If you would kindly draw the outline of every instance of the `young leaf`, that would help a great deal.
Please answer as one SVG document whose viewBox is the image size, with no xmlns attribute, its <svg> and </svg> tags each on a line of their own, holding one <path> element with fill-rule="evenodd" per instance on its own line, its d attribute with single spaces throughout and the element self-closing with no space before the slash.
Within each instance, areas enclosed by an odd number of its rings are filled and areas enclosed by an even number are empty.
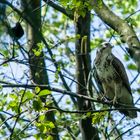
<svg viewBox="0 0 140 140">
<path fill-rule="evenodd" d="M 38 93 L 40 92 L 40 88 L 39 87 L 35 87 L 35 92 Z"/>
<path fill-rule="evenodd" d="M 51 94 L 51 91 L 50 90 L 41 90 L 38 95 L 39 96 L 41 96 L 39 97 L 47 95 Z"/>
<path fill-rule="evenodd" d="M 33 107 L 36 111 L 40 111 L 41 110 L 43 105 L 42 104 L 41 100 L 39 98 L 38 100 L 34 100 L 33 103 Z"/>
<path fill-rule="evenodd" d="M 133 70 L 137 70 L 137 66 L 134 64 L 129 64 L 127 67 L 128 69 Z"/>
<path fill-rule="evenodd" d="M 53 138 L 50 134 L 47 138 L 47 140 L 53 140 Z"/>
<path fill-rule="evenodd" d="M 92 120 L 92 124 L 98 124 L 103 121 L 108 112 L 106 111 L 104 112 L 98 112 L 93 114 Z"/>
</svg>

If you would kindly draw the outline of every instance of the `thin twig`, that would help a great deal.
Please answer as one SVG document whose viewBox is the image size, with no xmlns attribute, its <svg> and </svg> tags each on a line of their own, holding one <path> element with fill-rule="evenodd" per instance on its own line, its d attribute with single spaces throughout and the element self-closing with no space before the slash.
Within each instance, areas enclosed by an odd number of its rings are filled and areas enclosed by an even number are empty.
<svg viewBox="0 0 140 140">
<path fill-rule="evenodd" d="M 21 112 L 20 112 L 23 99 L 26 92 L 26 87 L 25 85 L 25 89 L 21 97 L 18 108 L 18 115 L 15 121 L 14 125 L 12 129 L 12 131 L 10 135 L 10 140 L 12 140 L 12 137 L 14 133 L 14 130 L 19 119 L 21 114 Z M 26 86 L 28 84 L 28 80 L 27 82 Z"/>
<path fill-rule="evenodd" d="M 138 124 L 133 127 L 129 129 L 121 134 L 116 138 L 114 139 L 116 140 L 120 137 L 122 136 L 133 129 L 139 126 L 140 126 L 140 124 Z"/>
<path fill-rule="evenodd" d="M 52 7 L 56 10 L 62 13 L 71 19 L 75 18 L 74 17 L 74 13 L 73 15 L 72 11 L 68 11 L 64 8 L 50 0 L 42 0 L 47 3 L 46 4 L 50 5 Z"/>
<path fill-rule="evenodd" d="M 21 114 L 11 115 L 10 113 L 11 116 L 10 117 L 6 119 L 4 118 L 2 123 L 0 125 L 1 128 L 3 125 L 4 124 L 9 120 L 13 118 L 17 117 L 22 114 L 28 111 L 26 110 L 20 113 Z M 0 114 L 0 118 L 1 116 L 3 114 Z M 9 131 L 12 132 L 12 129 Z M 27 120 L 23 120 L 26 121 L 27 121 Z M 29 122 L 30 121 L 28 121 L 28 122 Z M 9 114 L 8 114 L 8 115 L 9 115 Z"/>
<path fill-rule="evenodd" d="M 37 120 L 37 119 L 40 115 L 39 113 L 35 118 L 24 127 L 16 136 L 17 136 L 25 131 L 28 127 L 29 126 L 36 120 Z M 47 110 L 45 113 L 45 114 L 49 112 L 56 110 L 54 109 L 50 109 L 52 110 Z"/>
</svg>

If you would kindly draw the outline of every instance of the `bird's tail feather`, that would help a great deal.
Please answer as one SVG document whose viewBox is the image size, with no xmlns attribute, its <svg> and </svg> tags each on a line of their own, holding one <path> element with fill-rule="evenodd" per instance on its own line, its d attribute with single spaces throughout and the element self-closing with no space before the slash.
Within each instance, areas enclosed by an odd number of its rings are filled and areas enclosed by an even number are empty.
<svg viewBox="0 0 140 140">
<path fill-rule="evenodd" d="M 131 118 L 136 118 L 137 116 L 137 111 L 131 111 L 133 110 L 129 111 L 121 110 L 119 112 L 125 115 L 126 116 L 130 117 Z"/>
<path fill-rule="evenodd" d="M 132 118 L 136 118 L 137 116 L 137 111 L 135 110 L 131 110 L 127 109 L 129 110 L 119 110 L 120 113 L 124 114 L 124 115 L 129 117 Z M 124 108 L 124 107 L 117 105 L 114 106 L 117 108 Z M 134 106 L 131 108 L 136 108 Z M 125 108 L 127 108 L 126 106 Z M 129 106 L 128 108 L 130 108 Z"/>
</svg>

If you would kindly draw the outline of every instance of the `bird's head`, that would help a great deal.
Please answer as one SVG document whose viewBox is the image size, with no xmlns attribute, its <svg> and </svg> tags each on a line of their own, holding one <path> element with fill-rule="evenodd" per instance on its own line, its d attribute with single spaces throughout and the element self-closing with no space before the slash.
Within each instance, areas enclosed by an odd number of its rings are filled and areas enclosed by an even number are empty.
<svg viewBox="0 0 140 140">
<path fill-rule="evenodd" d="M 104 42 L 101 44 L 101 48 L 97 51 L 97 55 L 99 55 L 101 57 L 106 57 L 111 54 L 112 48 L 113 48 L 110 43 L 106 42 Z"/>
<path fill-rule="evenodd" d="M 111 53 L 112 47 L 110 43 L 106 42 L 105 42 L 101 44 L 101 48 L 97 50 L 95 61 L 95 63 L 101 62 L 99 61 L 101 60 L 105 60 L 109 55 L 110 57 Z"/>
</svg>

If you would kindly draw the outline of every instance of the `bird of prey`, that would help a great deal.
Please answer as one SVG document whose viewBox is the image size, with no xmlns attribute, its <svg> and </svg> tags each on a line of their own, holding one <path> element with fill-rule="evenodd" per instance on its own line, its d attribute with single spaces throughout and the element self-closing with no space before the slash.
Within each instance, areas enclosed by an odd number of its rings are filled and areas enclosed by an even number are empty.
<svg viewBox="0 0 140 140">
<path fill-rule="evenodd" d="M 113 106 L 121 108 L 121 107 L 126 108 L 134 108 L 133 98 L 132 96 L 131 89 L 130 87 L 128 78 L 124 67 L 120 60 L 117 58 L 112 54 L 112 47 L 110 43 L 106 42 L 105 42 L 101 44 L 101 48 L 97 51 L 96 57 L 94 62 L 95 64 L 96 76 L 95 81 L 96 79 L 99 88 L 103 93 L 105 98 L 111 101 L 113 101 Z M 131 118 L 136 118 L 137 116 L 137 112 L 134 110 L 118 110 L 125 115 L 130 117 Z"/>
</svg>

